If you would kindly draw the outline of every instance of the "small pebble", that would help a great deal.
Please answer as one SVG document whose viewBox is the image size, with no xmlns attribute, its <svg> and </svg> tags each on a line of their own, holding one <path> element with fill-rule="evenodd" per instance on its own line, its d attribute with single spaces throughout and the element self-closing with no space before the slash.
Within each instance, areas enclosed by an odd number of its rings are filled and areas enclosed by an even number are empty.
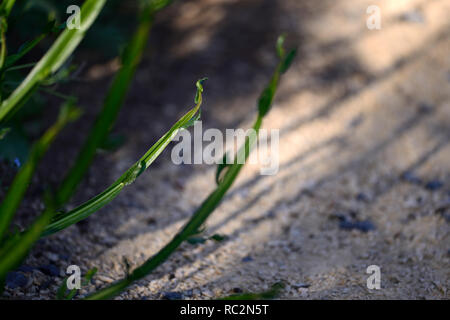
<svg viewBox="0 0 450 320">
<path fill-rule="evenodd" d="M 45 265 L 38 268 L 40 271 L 49 276 L 59 276 L 60 274 L 59 268 L 52 264 L 47 264 L 49 265 Z"/>
<path fill-rule="evenodd" d="M 188 297 L 192 297 L 194 294 L 192 289 L 188 289 L 190 290 L 186 290 L 184 293 L 184 296 Z"/>
<path fill-rule="evenodd" d="M 423 24 L 425 21 L 425 19 L 423 15 L 420 11 L 408 11 L 410 12 L 406 12 L 400 16 L 400 20 L 403 21 L 413 23 Z"/>
<path fill-rule="evenodd" d="M 430 191 L 436 191 L 442 188 L 444 184 L 441 181 L 435 180 L 431 181 L 429 181 L 425 186 L 426 189 Z"/>
<path fill-rule="evenodd" d="M 6 277 L 6 286 L 7 286 L 12 289 L 14 289 L 20 287 L 24 287 L 26 286 L 28 282 L 28 278 L 24 275 L 22 273 L 16 272 L 9 272 Z"/>
<path fill-rule="evenodd" d="M 169 300 L 179 300 L 183 299 L 183 295 L 181 293 L 177 292 L 164 292 L 162 295 L 162 299 Z"/>
<path fill-rule="evenodd" d="M 307 283 L 296 283 L 298 284 L 294 284 L 293 287 L 298 288 L 309 288 L 311 285 Z"/>
<path fill-rule="evenodd" d="M 32 267 L 28 265 L 24 265 L 20 266 L 18 269 L 17 267 L 17 271 L 23 272 L 26 273 L 32 272 L 35 268 Z"/>
<path fill-rule="evenodd" d="M 356 200 L 362 202 L 370 202 L 370 198 L 364 193 L 358 193 L 356 196 Z"/>
<path fill-rule="evenodd" d="M 49 252 L 48 252 L 45 254 L 48 259 L 53 262 L 59 261 L 58 260 L 59 258 L 57 254 Z"/>
<path fill-rule="evenodd" d="M 15 158 L 14 161 L 14 165 L 18 168 L 22 167 L 21 166 L 21 163 L 19 159 L 20 158 Z"/>
<path fill-rule="evenodd" d="M 411 171 L 407 171 L 402 174 L 401 179 L 405 181 L 406 182 L 414 184 L 421 184 L 422 182 L 423 181 L 412 172 Z"/>
<path fill-rule="evenodd" d="M 351 221 L 347 219 L 344 219 L 340 221 L 339 226 L 341 229 L 346 230 L 351 230 L 355 229 L 364 232 L 368 232 L 374 230 L 375 230 L 375 226 L 372 222 L 368 220 L 360 221 Z"/>
<path fill-rule="evenodd" d="M 101 281 L 105 283 L 112 283 L 114 280 L 112 278 L 105 276 L 101 275 L 97 275 L 96 278 Z"/>
</svg>

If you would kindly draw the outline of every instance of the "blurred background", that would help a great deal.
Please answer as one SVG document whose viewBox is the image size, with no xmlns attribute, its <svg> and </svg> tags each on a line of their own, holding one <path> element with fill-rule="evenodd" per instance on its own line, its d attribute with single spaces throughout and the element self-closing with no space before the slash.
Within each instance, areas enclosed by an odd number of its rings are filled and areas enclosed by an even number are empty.
<svg viewBox="0 0 450 320">
<path fill-rule="evenodd" d="M 203 128 L 248 128 L 256 115 L 256 101 L 278 60 L 273 47 L 279 34 L 287 33 L 287 46 L 298 46 L 298 55 L 290 71 L 284 76 L 272 110 L 263 123 L 265 129 L 280 129 L 280 172 L 274 176 L 259 176 L 259 166 L 246 166 L 232 190 L 207 223 L 206 233 L 225 235 L 224 242 L 187 243 L 157 271 L 122 294 L 119 299 L 215 298 L 239 292 L 261 292 L 280 280 L 287 284 L 280 297 L 288 299 L 379 298 L 448 299 L 450 280 L 450 143 L 450 3 L 445 0 L 310 1 L 302 0 L 180 0 L 158 14 L 147 49 L 113 133 L 121 143 L 117 149 L 101 151 L 73 202 L 75 206 L 103 190 L 137 159 L 192 105 L 195 81 L 207 75 L 202 116 Z M 84 271 L 96 266 L 99 271 L 92 286 L 99 287 L 126 275 L 125 257 L 132 268 L 139 265 L 168 241 L 214 187 L 215 166 L 197 165 L 174 165 L 170 160 L 170 147 L 143 176 L 100 212 L 57 235 L 40 241 L 27 261 L 26 284 L 8 287 L 4 295 L 15 298 L 53 298 L 67 266 L 77 263 Z M 112 78 L 119 66 L 118 56 L 136 25 L 137 1 L 110 1 L 69 63 L 75 66 L 74 74 L 54 88 L 60 93 L 77 96 L 84 111 L 83 118 L 63 132 L 46 156 L 20 210 L 17 225 L 26 225 L 41 207 L 42 185 L 57 185 L 81 145 L 100 108 Z M 0 141 L 1 154 L 0 177 L 3 190 L 28 154 L 30 143 L 53 122 L 61 102 L 55 95 L 39 92 L 16 117 L 10 139 Z M 17 2 L 23 7 L 14 11 L 8 37 L 10 50 L 15 52 L 26 41 L 41 33 L 51 19 L 65 22 L 67 6 L 82 1 L 33 0 Z M 382 290 L 366 289 L 366 267 L 373 264 L 382 267 Z M 381 10 L 381 30 L 368 30 L 366 8 L 377 4 Z M 57 36 L 47 38 L 25 63 L 38 60 Z M 17 80 L 24 76 L 18 70 Z"/>
</svg>

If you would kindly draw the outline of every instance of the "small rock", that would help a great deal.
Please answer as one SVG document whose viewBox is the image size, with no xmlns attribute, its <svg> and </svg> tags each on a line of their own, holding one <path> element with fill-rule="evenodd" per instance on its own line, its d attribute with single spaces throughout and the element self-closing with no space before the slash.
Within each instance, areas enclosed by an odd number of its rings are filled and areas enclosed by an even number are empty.
<svg viewBox="0 0 450 320">
<path fill-rule="evenodd" d="M 422 184 L 422 180 L 418 177 L 412 172 L 411 171 L 407 171 L 402 174 L 401 179 L 405 181 L 406 182 L 414 184 Z"/>
<path fill-rule="evenodd" d="M 366 203 L 370 202 L 370 198 L 366 194 L 361 192 L 356 195 L 356 200 L 362 202 L 366 202 Z"/>
<path fill-rule="evenodd" d="M 309 288 L 311 285 L 307 283 L 299 283 L 292 285 L 294 288 Z"/>
<path fill-rule="evenodd" d="M 64 261 L 68 261 L 70 258 L 71 257 L 67 254 L 61 254 L 60 253 L 59 258 Z"/>
<path fill-rule="evenodd" d="M 48 280 L 44 282 L 39 286 L 40 291 L 41 290 L 47 290 L 53 282 L 52 280 Z"/>
<path fill-rule="evenodd" d="M 418 108 L 418 112 L 422 114 L 430 114 L 433 110 L 434 109 L 432 105 L 425 102 L 423 102 L 419 104 Z"/>
<path fill-rule="evenodd" d="M 364 116 L 361 114 L 359 114 L 359 115 L 355 117 L 349 122 L 348 127 L 351 128 L 355 128 L 362 124 L 364 120 Z"/>
<path fill-rule="evenodd" d="M 411 11 L 403 13 L 400 17 L 400 20 L 403 21 L 413 23 L 423 24 L 425 21 L 425 19 L 423 15 L 420 11 Z"/>
<path fill-rule="evenodd" d="M 15 158 L 14 161 L 14 165 L 18 168 L 22 167 L 21 166 L 21 163 L 19 159 L 20 158 Z"/>
<path fill-rule="evenodd" d="M 58 276 L 60 275 L 60 271 L 59 268 L 52 264 L 47 264 L 49 265 L 45 265 L 38 268 L 40 271 L 49 276 Z"/>
<path fill-rule="evenodd" d="M 355 229 L 364 232 L 368 232 L 374 230 L 375 230 L 375 226 L 370 220 L 358 221 L 352 221 L 347 218 L 345 218 L 340 220 L 339 227 L 342 229 L 347 230 L 351 230 Z"/>
<path fill-rule="evenodd" d="M 429 181 L 425 186 L 426 189 L 430 191 L 436 191 L 442 188 L 444 184 L 440 181 L 436 180 L 431 180 L 433 181 Z"/>
<path fill-rule="evenodd" d="M 181 293 L 177 292 L 165 292 L 162 294 L 162 298 L 166 300 L 179 300 L 183 299 L 183 295 Z"/>
<path fill-rule="evenodd" d="M 101 281 L 105 283 L 111 283 L 115 281 L 111 278 L 106 276 L 101 275 L 97 275 L 97 277 L 96 278 Z"/>
<path fill-rule="evenodd" d="M 9 272 L 6 277 L 6 286 L 12 289 L 14 289 L 20 287 L 24 287 L 26 286 L 28 282 L 28 278 L 23 274 L 18 272 Z"/>
<path fill-rule="evenodd" d="M 32 272 L 35 268 L 28 265 L 23 265 L 18 268 L 17 267 L 17 271 L 18 271 L 26 273 Z"/>
<path fill-rule="evenodd" d="M 186 290 L 184 293 L 184 296 L 189 297 L 193 297 L 194 294 L 192 289 L 188 289 L 190 290 Z"/>
<path fill-rule="evenodd" d="M 59 258 L 57 254 L 49 252 L 48 252 L 45 254 L 48 259 L 53 262 L 59 261 L 58 260 Z"/>
</svg>

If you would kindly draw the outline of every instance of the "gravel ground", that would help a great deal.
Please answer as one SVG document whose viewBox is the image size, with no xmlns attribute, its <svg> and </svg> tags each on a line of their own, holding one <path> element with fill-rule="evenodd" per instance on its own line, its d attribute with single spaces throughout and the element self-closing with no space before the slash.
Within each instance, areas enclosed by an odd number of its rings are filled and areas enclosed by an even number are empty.
<svg viewBox="0 0 450 320">
<path fill-rule="evenodd" d="M 264 124 L 265 129 L 280 128 L 280 172 L 274 176 L 260 176 L 258 166 L 247 165 L 229 194 L 207 223 L 206 235 L 225 234 L 226 240 L 219 242 L 210 240 L 200 244 L 185 244 L 151 275 L 130 287 L 117 299 L 212 299 L 240 292 L 262 292 L 280 280 L 286 284 L 279 297 L 285 299 L 448 299 L 450 280 L 450 144 L 450 24 L 450 3 L 445 0 L 421 1 L 376 1 L 382 10 L 382 30 L 370 32 L 365 25 L 367 1 L 321 1 L 320 5 L 309 1 L 202 0 L 184 2 L 173 6 L 161 15 L 148 53 L 127 103 L 128 112 L 119 120 L 118 130 L 127 134 L 129 143 L 118 151 L 104 156 L 105 162 L 95 164 L 83 191 L 76 197 L 74 204 L 93 195 L 124 171 L 184 108 L 192 98 L 192 81 L 205 73 L 211 78 L 206 87 L 204 126 L 224 128 L 247 127 L 255 114 L 255 100 L 275 61 L 271 45 L 279 32 L 287 29 L 291 34 L 290 43 L 299 43 L 299 57 L 283 80 L 275 105 Z M 68 265 L 77 264 L 85 271 L 95 266 L 99 270 L 91 285 L 81 290 L 81 295 L 121 278 L 126 274 L 126 265 L 133 269 L 158 251 L 175 233 L 214 187 L 214 168 L 206 165 L 176 166 L 170 162 L 170 152 L 165 152 L 160 160 L 111 204 L 82 223 L 38 243 L 24 265 L 10 276 L 4 298 L 53 299 Z M 369 290 L 366 286 L 366 267 L 374 264 L 381 267 L 381 290 Z M 105 66 L 94 66 L 85 76 L 102 90 L 110 76 L 107 71 L 102 82 L 92 75 L 111 66 L 109 61 Z M 91 103 L 100 106 L 101 99 L 92 98 Z"/>
</svg>

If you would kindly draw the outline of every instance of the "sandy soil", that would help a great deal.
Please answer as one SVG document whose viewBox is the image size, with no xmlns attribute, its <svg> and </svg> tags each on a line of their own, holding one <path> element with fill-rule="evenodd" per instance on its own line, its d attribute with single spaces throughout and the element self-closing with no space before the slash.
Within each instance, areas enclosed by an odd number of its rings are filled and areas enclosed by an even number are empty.
<svg viewBox="0 0 450 320">
<path fill-rule="evenodd" d="M 448 299 L 450 280 L 450 144 L 450 24 L 450 4 L 447 0 L 375 1 L 382 9 L 382 30 L 372 32 L 366 28 L 366 8 L 374 1 L 301 1 L 204 0 L 180 2 L 167 10 L 159 17 L 149 49 L 115 131 L 128 135 L 128 144 L 113 154 L 101 155 L 74 204 L 92 196 L 121 174 L 191 103 L 195 79 L 205 75 L 210 77 L 205 94 L 204 127 L 247 128 L 255 115 L 255 100 L 276 62 L 272 46 L 279 32 L 289 31 L 289 43 L 299 45 L 299 55 L 291 70 L 284 78 L 275 104 L 264 125 L 265 129 L 280 128 L 280 172 L 274 176 L 260 176 L 257 166 L 247 166 L 225 200 L 207 223 L 206 233 L 227 235 L 227 240 L 194 245 L 186 243 L 164 264 L 151 275 L 129 288 L 118 299 L 155 299 L 175 297 L 174 291 L 189 299 L 211 299 L 242 291 L 261 292 L 280 280 L 287 284 L 279 298 L 291 299 Z M 6 289 L 5 296 L 16 298 L 53 298 L 68 265 L 77 264 L 85 271 L 95 266 L 100 270 L 92 285 L 82 290 L 82 294 L 123 277 L 126 271 L 124 259 L 134 268 L 158 251 L 175 233 L 214 187 L 214 166 L 177 166 L 172 164 L 168 150 L 155 165 L 111 204 L 82 223 L 38 243 L 26 263 L 30 268 L 22 271 L 28 282 L 22 288 Z M 98 91 L 106 90 L 114 62 L 91 67 L 85 78 L 98 86 Z M 366 286 L 366 267 L 377 264 L 381 269 L 381 290 L 369 290 Z M 93 85 L 78 88 L 95 113 L 102 99 L 88 96 Z M 371 230 L 349 229 L 347 222 L 359 222 Z"/>
</svg>

